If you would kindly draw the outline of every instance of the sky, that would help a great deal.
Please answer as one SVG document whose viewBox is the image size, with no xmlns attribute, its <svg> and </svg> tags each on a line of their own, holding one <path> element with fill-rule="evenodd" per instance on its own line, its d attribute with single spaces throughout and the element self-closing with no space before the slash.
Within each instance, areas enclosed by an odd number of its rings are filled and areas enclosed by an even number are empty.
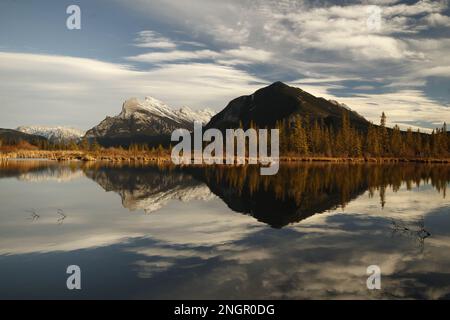
<svg viewBox="0 0 450 320">
<path fill-rule="evenodd" d="M 234 98 L 252 92 L 275 81 L 282 81 L 316 95 L 344 103 L 376 124 L 382 112 L 387 113 L 388 125 L 425 130 L 441 126 L 444 121 L 450 124 L 450 1 L 348 0 L 341 1 L 247 0 L 88 0 L 84 1 L 46 0 L 1 0 L 0 8 L 0 127 L 13 128 L 22 125 L 63 125 L 87 130 L 108 116 L 120 113 L 123 101 L 131 97 L 152 96 L 174 107 L 188 106 L 194 109 L 210 108 L 219 112 Z M 66 27 L 67 7 L 74 4 L 81 9 L 81 30 L 71 30 Z"/>
</svg>

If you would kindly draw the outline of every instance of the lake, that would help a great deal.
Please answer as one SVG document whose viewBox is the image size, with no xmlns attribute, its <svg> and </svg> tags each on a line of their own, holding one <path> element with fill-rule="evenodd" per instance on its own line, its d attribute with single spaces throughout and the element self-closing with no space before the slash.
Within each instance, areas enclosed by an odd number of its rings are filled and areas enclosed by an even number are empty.
<svg viewBox="0 0 450 320">
<path fill-rule="evenodd" d="M 13 160 L 0 163 L 0 298 L 117 299 L 309 299 L 450 299 L 450 200 L 446 194 L 450 181 L 450 165 L 424 164 L 359 164 L 303 163 L 282 165 L 276 176 L 260 176 L 258 167 L 186 167 L 152 166 L 141 164 L 63 163 L 41 160 Z M 66 268 L 75 264 L 81 269 L 81 290 L 68 290 Z M 381 290 L 367 289 L 367 268 L 372 265 L 379 266 L 381 273 Z"/>
</svg>

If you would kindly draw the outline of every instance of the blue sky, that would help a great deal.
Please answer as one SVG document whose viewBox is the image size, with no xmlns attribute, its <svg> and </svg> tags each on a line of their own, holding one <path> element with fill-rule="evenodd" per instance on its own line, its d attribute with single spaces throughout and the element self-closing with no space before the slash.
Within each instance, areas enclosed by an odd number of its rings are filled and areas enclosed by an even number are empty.
<svg viewBox="0 0 450 320">
<path fill-rule="evenodd" d="M 232 99 L 279 80 L 301 88 L 313 94 L 345 103 L 372 121 L 377 122 L 382 111 L 387 112 L 389 125 L 398 124 L 402 127 L 429 129 L 450 121 L 450 1 L 399 1 L 395 0 L 361 1 L 189 0 L 115 0 L 59 1 L 3 0 L 0 4 L 0 95 L 1 109 L 0 126 L 13 128 L 22 125 L 64 125 L 88 129 L 107 116 L 119 113 L 123 101 L 130 97 L 152 96 L 176 107 L 189 106 L 195 109 L 207 107 L 219 111 Z M 81 9 L 81 30 L 67 30 L 66 25 L 66 7 L 76 3 Z"/>
</svg>

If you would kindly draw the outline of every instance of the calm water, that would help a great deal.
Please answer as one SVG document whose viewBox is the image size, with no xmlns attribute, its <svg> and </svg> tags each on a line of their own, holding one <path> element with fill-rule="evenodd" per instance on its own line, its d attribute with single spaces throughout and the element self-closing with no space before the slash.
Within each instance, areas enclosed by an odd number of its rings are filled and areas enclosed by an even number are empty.
<svg viewBox="0 0 450 320">
<path fill-rule="evenodd" d="M 260 177 L 258 168 L 194 168 L 184 169 L 131 166 L 60 164 L 44 161 L 12 161 L 0 167 L 0 298 L 212 298 L 231 299 L 274 298 L 278 299 L 403 298 L 450 299 L 450 201 L 446 194 L 450 180 L 450 165 L 390 165 L 308 164 L 281 166 L 278 176 Z M 369 291 L 366 286 L 366 268 L 370 265 L 379 265 L 382 273 L 382 290 Z M 66 287 L 66 268 L 70 265 L 80 265 L 82 290 L 69 291 Z"/>
</svg>

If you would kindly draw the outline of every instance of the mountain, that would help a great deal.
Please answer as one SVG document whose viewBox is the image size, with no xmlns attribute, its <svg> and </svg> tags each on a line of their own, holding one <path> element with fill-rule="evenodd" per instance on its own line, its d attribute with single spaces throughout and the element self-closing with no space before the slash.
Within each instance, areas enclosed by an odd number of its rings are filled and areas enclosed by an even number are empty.
<svg viewBox="0 0 450 320">
<path fill-rule="evenodd" d="M 334 172 L 336 168 L 326 164 L 318 163 L 299 166 L 282 166 L 276 176 L 268 176 L 264 179 L 261 178 L 260 173 L 257 167 L 231 167 L 225 166 L 218 168 L 207 167 L 203 168 L 197 168 L 185 167 L 186 171 L 191 173 L 193 177 L 200 181 L 204 181 L 210 190 L 217 196 L 233 211 L 249 215 L 261 222 L 265 223 L 274 228 L 282 228 L 287 225 L 301 221 L 316 214 L 335 209 L 363 194 L 369 188 L 361 167 L 349 166 L 340 168 L 339 173 Z M 317 185 L 313 183 L 307 183 L 307 181 L 320 181 L 324 176 L 329 177 L 326 182 Z M 354 180 L 350 187 L 347 182 L 347 177 L 360 177 L 360 181 Z M 290 180 L 289 187 L 285 184 Z"/>
<path fill-rule="evenodd" d="M 187 107 L 183 107 L 177 110 L 152 97 L 146 97 L 143 101 L 133 98 L 126 100 L 123 104 L 121 113 L 113 117 L 107 117 L 98 125 L 87 131 L 86 138 L 96 138 L 101 144 L 108 145 L 112 145 L 117 144 L 126 145 L 132 142 L 161 143 L 168 143 L 172 132 L 176 129 L 181 128 L 192 130 L 194 121 L 199 121 L 205 124 L 209 121 L 214 114 L 212 110 L 207 109 L 195 111 Z"/>
<path fill-rule="evenodd" d="M 98 168 L 86 168 L 84 171 L 85 175 L 95 181 L 106 191 L 113 191 L 117 193 L 121 196 L 123 206 L 131 211 L 142 210 L 146 213 L 150 213 L 162 208 L 167 205 L 170 201 L 177 200 L 183 202 L 188 202 L 194 200 L 198 200 L 209 201 L 215 197 L 204 183 L 198 181 L 188 174 L 186 174 L 179 170 L 165 170 L 162 168 L 147 166 L 137 167 L 123 167 L 106 166 Z"/>
<path fill-rule="evenodd" d="M 46 138 L 52 142 L 66 142 L 72 140 L 78 141 L 84 134 L 84 132 L 80 130 L 72 128 L 59 126 L 54 127 L 44 126 L 20 126 L 15 130 L 25 133 L 29 134 L 42 136 Z"/>
<path fill-rule="evenodd" d="M 0 128 L 0 142 L 1 140 L 0 146 L 3 145 L 17 145 L 24 141 L 29 143 L 30 144 L 37 146 L 49 140 L 45 139 L 47 138 L 41 136 L 24 133 L 16 130 L 8 129 L 4 129 Z"/>
<path fill-rule="evenodd" d="M 314 96 L 298 88 L 292 87 L 280 82 L 276 82 L 268 86 L 258 90 L 250 95 L 242 96 L 233 100 L 220 112 L 212 117 L 206 128 L 217 128 L 223 130 L 227 128 L 235 128 L 239 127 L 241 123 L 244 128 L 250 127 L 250 122 L 254 122 L 259 127 L 274 127 L 277 121 L 289 118 L 298 113 L 304 120 L 307 116 L 312 121 L 316 120 L 323 121 L 326 125 L 337 127 L 341 124 L 342 115 L 344 111 L 348 112 L 351 125 L 358 129 L 366 130 L 369 124 L 367 120 L 355 112 L 345 105 L 332 100 L 327 100 L 323 98 Z"/>
</svg>

